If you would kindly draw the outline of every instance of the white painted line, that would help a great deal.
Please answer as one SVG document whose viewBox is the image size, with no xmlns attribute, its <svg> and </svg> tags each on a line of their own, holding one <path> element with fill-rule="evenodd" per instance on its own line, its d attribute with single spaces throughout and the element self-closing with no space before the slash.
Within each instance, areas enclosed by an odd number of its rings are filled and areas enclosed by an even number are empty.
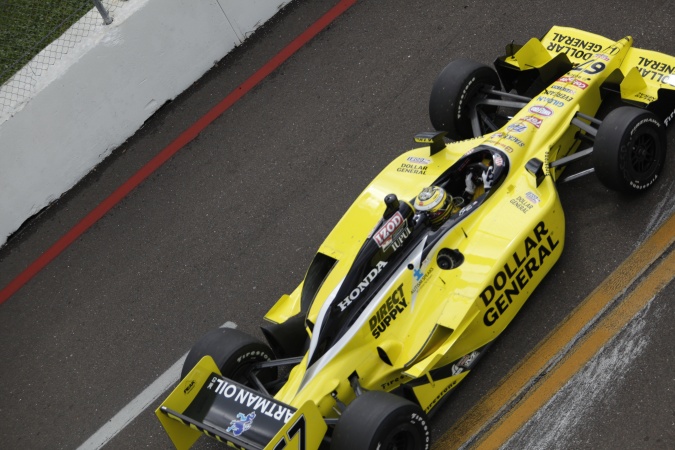
<svg viewBox="0 0 675 450">
<path fill-rule="evenodd" d="M 78 448 L 80 450 L 100 449 L 135 419 L 139 415 L 144 411 L 159 397 L 178 382 L 183 363 L 187 355 L 187 352 L 178 360 L 165 372 L 156 380 L 121 410 Z M 219 328 L 237 328 L 236 324 L 228 321 Z"/>
<path fill-rule="evenodd" d="M 578 431 L 595 419 L 602 405 L 612 401 L 625 384 L 626 373 L 631 369 L 638 370 L 632 361 L 642 355 L 652 339 L 646 316 L 649 312 L 656 297 L 652 297 L 647 303 L 620 332 L 608 341 L 596 355 L 592 358 L 519 430 L 505 443 L 504 448 L 546 449 L 551 448 L 574 448 L 574 437 L 578 436 Z M 666 308 L 667 303 L 654 307 L 657 317 Z"/>
<path fill-rule="evenodd" d="M 638 247 L 658 229 L 675 211 L 675 202 L 672 201 L 673 197 L 673 185 L 669 185 L 667 189 L 664 193 L 658 192 L 659 195 L 662 199 L 653 209 L 652 215 L 644 231 L 634 245 L 635 249 Z M 659 186 L 660 191 L 664 189 Z"/>
</svg>

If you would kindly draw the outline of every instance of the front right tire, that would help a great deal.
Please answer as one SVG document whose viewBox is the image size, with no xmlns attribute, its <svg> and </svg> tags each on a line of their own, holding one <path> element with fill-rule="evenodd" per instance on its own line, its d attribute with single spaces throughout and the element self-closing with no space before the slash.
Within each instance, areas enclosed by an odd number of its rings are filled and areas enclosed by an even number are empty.
<svg viewBox="0 0 675 450">
<path fill-rule="evenodd" d="M 630 106 L 624 106 L 611 111 L 605 118 L 600 125 L 596 136 L 592 155 L 595 172 L 602 183 L 609 188 L 621 192 L 640 192 L 650 187 L 656 182 L 665 162 L 666 154 L 666 135 L 665 126 L 653 112 Z"/>
</svg>

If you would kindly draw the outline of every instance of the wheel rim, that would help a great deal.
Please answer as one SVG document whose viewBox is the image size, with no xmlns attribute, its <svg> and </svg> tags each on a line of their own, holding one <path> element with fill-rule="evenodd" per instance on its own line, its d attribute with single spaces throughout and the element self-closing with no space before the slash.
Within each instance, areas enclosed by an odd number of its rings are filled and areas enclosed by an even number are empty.
<svg viewBox="0 0 675 450">
<path fill-rule="evenodd" d="M 657 144 L 655 138 L 649 134 L 642 134 L 635 139 L 632 150 L 630 154 L 630 167 L 633 173 L 640 176 L 648 175 L 653 171 L 657 161 Z"/>
<path fill-rule="evenodd" d="M 416 432 L 415 428 L 406 424 L 393 430 L 380 448 L 384 450 L 415 450 L 421 448 L 422 441 Z"/>
<path fill-rule="evenodd" d="M 384 448 L 386 450 L 410 450 L 414 448 L 412 445 L 412 437 L 409 433 L 405 433 L 401 432 L 391 438 L 391 439 Z"/>
</svg>

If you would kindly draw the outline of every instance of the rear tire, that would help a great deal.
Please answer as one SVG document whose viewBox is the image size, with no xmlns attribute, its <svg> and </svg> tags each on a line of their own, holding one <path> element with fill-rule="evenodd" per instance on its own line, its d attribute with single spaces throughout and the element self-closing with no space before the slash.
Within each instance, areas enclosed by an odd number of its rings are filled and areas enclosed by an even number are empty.
<svg viewBox="0 0 675 450">
<path fill-rule="evenodd" d="M 471 102 L 477 98 L 487 96 L 480 91 L 485 87 L 499 89 L 501 85 L 496 71 L 490 67 L 471 60 L 461 59 L 450 62 L 439 74 L 432 87 L 429 104 L 429 114 L 433 127 L 438 131 L 446 131 L 449 137 L 455 140 L 460 140 L 474 137 L 469 114 Z M 484 107 L 485 111 L 492 112 L 496 111 L 496 107 Z"/>
<path fill-rule="evenodd" d="M 249 384 L 247 376 L 254 364 L 275 359 L 273 352 L 266 344 L 238 330 L 230 328 L 221 328 L 210 331 L 205 335 L 192 347 L 185 360 L 181 374 L 181 379 L 185 377 L 203 357 L 207 355 L 213 358 L 223 376 L 245 385 Z M 258 378 L 264 383 L 275 380 L 277 376 L 277 368 L 268 368 L 258 374 Z"/>
<path fill-rule="evenodd" d="M 656 182 L 665 162 L 666 152 L 666 136 L 665 127 L 655 114 L 649 111 L 629 106 L 624 106 L 611 111 L 602 122 L 596 135 L 593 150 L 593 163 L 597 176 L 604 185 L 611 189 L 623 192 L 640 192 L 650 187 Z"/>
<path fill-rule="evenodd" d="M 386 392 L 376 391 L 368 391 L 353 400 L 342 414 L 332 435 L 331 450 L 353 450 L 357 449 L 374 450 L 421 450 L 430 448 L 430 428 L 425 414 L 419 406 L 405 399 Z"/>
</svg>

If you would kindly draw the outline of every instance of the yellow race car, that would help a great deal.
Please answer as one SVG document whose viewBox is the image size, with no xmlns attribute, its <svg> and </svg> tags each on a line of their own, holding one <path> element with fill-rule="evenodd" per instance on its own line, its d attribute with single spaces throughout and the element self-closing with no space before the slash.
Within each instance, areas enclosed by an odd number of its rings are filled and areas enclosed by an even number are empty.
<svg viewBox="0 0 675 450">
<path fill-rule="evenodd" d="M 202 433 L 241 449 L 426 449 L 431 446 L 428 417 L 476 364 L 482 354 L 511 321 L 563 252 L 566 222 L 555 184 L 594 171 L 606 186 L 621 191 L 643 191 L 657 181 L 667 153 L 665 127 L 675 120 L 675 57 L 633 47 L 630 36 L 616 41 L 580 30 L 555 26 L 541 39 L 532 39 L 522 46 L 509 45 L 493 68 L 467 60 L 452 61 L 440 74 L 432 87 L 429 109 L 434 132 L 418 134 L 414 140 L 423 145 L 396 158 L 368 185 L 321 245 L 299 286 L 289 295 L 283 295 L 265 316 L 265 343 L 234 329 L 215 329 L 197 342 L 186 358 L 180 383 L 155 412 L 177 449 L 190 448 Z M 593 168 L 563 176 L 563 170 L 570 162 L 590 156 Z"/>
</svg>

